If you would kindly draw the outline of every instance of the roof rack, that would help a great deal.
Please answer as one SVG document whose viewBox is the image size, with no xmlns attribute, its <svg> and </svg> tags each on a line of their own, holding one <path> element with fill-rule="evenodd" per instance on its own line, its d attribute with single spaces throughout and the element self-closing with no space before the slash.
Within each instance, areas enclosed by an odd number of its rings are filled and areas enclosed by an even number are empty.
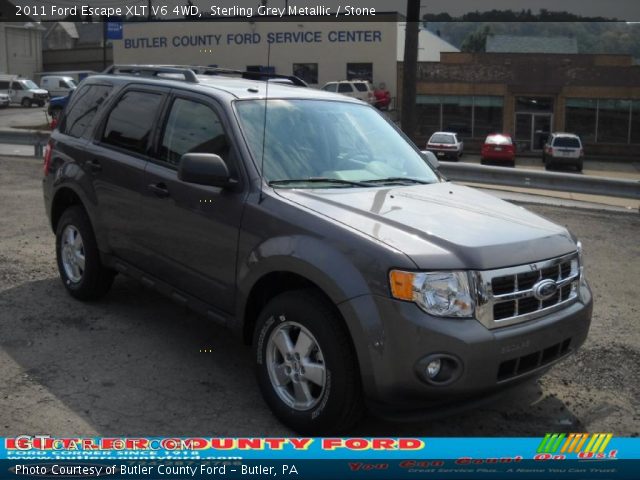
<svg viewBox="0 0 640 480">
<path fill-rule="evenodd" d="M 293 85 L 303 87 L 309 87 L 305 81 L 294 75 L 286 75 L 267 72 L 253 71 L 246 71 L 216 67 L 198 66 L 188 66 L 182 68 L 189 68 L 198 74 L 203 75 L 237 75 L 243 78 L 253 80 L 258 80 L 281 79 L 290 81 Z"/>
<path fill-rule="evenodd" d="M 158 77 L 163 74 L 178 75 L 182 75 L 185 81 L 191 83 L 200 83 L 196 75 L 237 75 L 245 79 L 256 80 L 282 79 L 290 81 L 293 85 L 303 87 L 308 87 L 307 83 L 298 77 L 293 75 L 285 75 L 266 72 L 245 71 L 215 67 L 182 65 L 116 65 L 114 64 L 106 69 L 102 74 L 115 75 L 119 74 Z"/>
<path fill-rule="evenodd" d="M 181 75 L 184 77 L 184 81 L 191 83 L 199 83 L 197 76 L 191 68 L 182 66 L 168 66 L 146 65 L 116 65 L 114 64 L 106 69 L 102 74 L 113 75 L 125 75 L 144 76 L 159 77 L 163 74 L 172 75 Z"/>
</svg>

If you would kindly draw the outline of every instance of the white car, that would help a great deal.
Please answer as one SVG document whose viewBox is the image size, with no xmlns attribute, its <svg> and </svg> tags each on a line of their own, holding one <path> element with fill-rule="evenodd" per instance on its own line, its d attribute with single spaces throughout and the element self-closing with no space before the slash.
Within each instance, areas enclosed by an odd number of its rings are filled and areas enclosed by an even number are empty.
<svg viewBox="0 0 640 480">
<path fill-rule="evenodd" d="M 10 104 L 10 99 L 9 95 L 4 93 L 0 93 L 0 108 L 7 108 Z"/>
<path fill-rule="evenodd" d="M 354 98 L 356 98 L 370 104 L 375 104 L 374 88 L 370 82 L 366 80 L 346 80 L 342 81 L 327 82 L 322 88 L 322 90 L 342 94 Z"/>
<path fill-rule="evenodd" d="M 435 154 L 438 159 L 445 159 L 457 161 L 463 154 L 464 142 L 458 138 L 457 134 L 453 132 L 436 132 L 431 136 L 426 145 L 426 150 Z"/>
<path fill-rule="evenodd" d="M 574 166 L 579 173 L 583 168 L 584 149 L 580 139 L 577 135 L 568 133 L 552 133 L 548 139 L 543 149 L 543 161 L 546 170 L 550 170 L 559 165 L 567 165 Z"/>
</svg>

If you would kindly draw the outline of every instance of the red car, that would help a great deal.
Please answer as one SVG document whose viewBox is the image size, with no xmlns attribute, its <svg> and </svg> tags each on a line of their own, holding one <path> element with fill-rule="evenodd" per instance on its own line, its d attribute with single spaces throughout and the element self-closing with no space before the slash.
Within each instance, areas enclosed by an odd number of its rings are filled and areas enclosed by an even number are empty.
<svg viewBox="0 0 640 480">
<path fill-rule="evenodd" d="M 506 134 L 490 134 L 487 137 L 481 149 L 481 163 L 483 164 L 489 161 L 498 163 L 507 163 L 515 167 L 515 155 L 516 151 L 515 146 L 510 135 Z"/>
</svg>

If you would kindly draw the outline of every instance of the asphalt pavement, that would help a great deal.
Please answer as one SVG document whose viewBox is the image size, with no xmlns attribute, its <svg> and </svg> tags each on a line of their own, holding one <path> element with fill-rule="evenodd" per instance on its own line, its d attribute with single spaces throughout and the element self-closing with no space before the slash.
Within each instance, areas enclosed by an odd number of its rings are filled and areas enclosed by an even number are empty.
<svg viewBox="0 0 640 480">
<path fill-rule="evenodd" d="M 288 436 L 294 434 L 276 420 L 262 400 L 255 381 L 250 349 L 232 338 L 227 331 L 133 281 L 119 275 L 110 293 L 100 302 L 84 303 L 72 299 L 64 290 L 56 271 L 53 236 L 45 217 L 41 189 L 41 160 L 30 158 L 0 157 L 0 379 L 0 436 L 10 436 L 28 433 L 49 433 L 58 435 L 257 436 Z M 583 348 L 538 380 L 529 382 L 487 405 L 452 417 L 429 421 L 391 422 L 368 416 L 351 435 L 384 436 L 538 436 L 546 432 L 613 432 L 621 436 L 638 436 L 640 431 L 640 296 L 636 293 L 640 277 L 640 214 L 627 213 L 527 204 L 527 208 L 569 228 L 584 242 L 587 276 L 594 292 L 595 306 L 590 336 Z"/>
</svg>

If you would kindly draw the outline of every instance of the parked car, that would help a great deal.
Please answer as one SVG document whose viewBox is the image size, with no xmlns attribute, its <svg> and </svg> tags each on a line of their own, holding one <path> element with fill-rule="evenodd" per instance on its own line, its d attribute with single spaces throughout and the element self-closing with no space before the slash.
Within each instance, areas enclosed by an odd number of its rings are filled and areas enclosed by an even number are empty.
<svg viewBox="0 0 640 480">
<path fill-rule="evenodd" d="M 501 163 L 506 163 L 512 166 L 515 166 L 515 159 L 516 149 L 514 144 L 510 135 L 506 134 L 489 134 L 486 138 L 481 148 L 481 163 L 483 164 L 489 161 Z"/>
<path fill-rule="evenodd" d="M 31 80 L 12 75 L 0 75 L 0 93 L 4 93 L 8 95 L 12 104 L 18 104 L 26 107 L 30 107 L 34 104 L 41 107 L 44 106 L 48 98 L 48 92 L 40 88 Z"/>
<path fill-rule="evenodd" d="M 10 98 L 8 94 L 4 93 L 0 93 L 0 108 L 7 108 L 10 104 Z"/>
<path fill-rule="evenodd" d="M 542 160 L 545 165 L 545 169 L 549 170 L 559 166 L 574 166 L 579 173 L 583 170 L 583 163 L 584 151 L 581 140 L 577 135 L 569 133 L 552 133 L 549 137 L 543 149 Z"/>
<path fill-rule="evenodd" d="M 536 377 L 581 346 L 588 334 L 593 297 L 583 275 L 581 245 L 566 228 L 488 194 L 447 181 L 395 125 L 373 107 L 340 95 L 284 85 L 226 75 L 201 76 L 186 68 L 118 66 L 82 82 L 45 147 L 43 188 L 45 208 L 53 231 L 58 270 L 65 289 L 78 300 L 96 300 L 108 292 L 117 273 L 131 277 L 227 327 L 252 348 L 258 383 L 265 400 L 278 418 L 299 433 L 325 435 L 347 430 L 368 410 L 381 415 L 456 410 L 482 396 Z M 161 78 L 180 71 L 184 78 Z"/>
<path fill-rule="evenodd" d="M 50 97 L 57 97 L 66 96 L 76 88 L 76 84 L 72 77 L 68 76 L 52 75 L 46 75 L 40 78 L 40 87 L 48 91 Z"/>
<path fill-rule="evenodd" d="M 329 92 L 339 93 L 354 98 L 356 98 L 370 104 L 375 104 L 374 90 L 370 82 L 363 80 L 343 80 L 345 81 L 329 82 L 323 86 L 322 90 Z"/>
<path fill-rule="evenodd" d="M 389 91 L 384 84 L 380 84 L 378 88 L 374 90 L 375 104 L 376 107 L 381 110 L 388 110 L 391 103 L 391 95 Z"/>
<path fill-rule="evenodd" d="M 53 98 L 49 101 L 49 104 L 47 109 L 48 113 L 52 118 L 56 119 L 60 114 L 69 101 L 71 97 L 71 92 L 64 96 L 57 97 Z"/>
<path fill-rule="evenodd" d="M 435 132 L 426 143 L 426 150 L 434 153 L 438 159 L 444 159 L 457 161 L 463 154 L 464 145 L 463 141 L 459 139 L 457 134 L 453 132 Z"/>
</svg>

